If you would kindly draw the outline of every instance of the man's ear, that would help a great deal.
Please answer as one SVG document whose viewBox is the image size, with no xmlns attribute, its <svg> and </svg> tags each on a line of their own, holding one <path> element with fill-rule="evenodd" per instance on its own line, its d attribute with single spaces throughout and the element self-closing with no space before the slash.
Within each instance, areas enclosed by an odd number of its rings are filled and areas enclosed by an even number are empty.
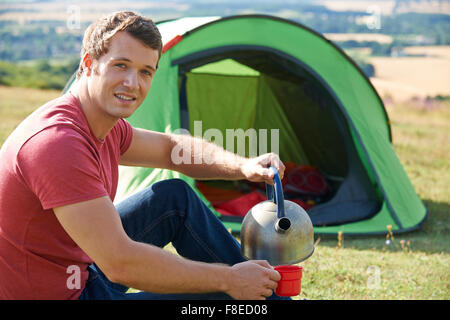
<svg viewBox="0 0 450 320">
<path fill-rule="evenodd" d="M 82 62 L 83 70 L 85 67 L 86 71 L 86 74 L 89 76 L 91 72 L 92 60 L 92 59 L 88 53 L 86 53 L 83 58 Z"/>
</svg>

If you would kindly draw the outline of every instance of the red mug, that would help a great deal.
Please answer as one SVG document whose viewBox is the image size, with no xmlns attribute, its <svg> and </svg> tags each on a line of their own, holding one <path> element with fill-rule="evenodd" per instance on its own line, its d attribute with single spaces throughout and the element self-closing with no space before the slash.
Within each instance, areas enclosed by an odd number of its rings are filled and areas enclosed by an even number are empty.
<svg viewBox="0 0 450 320">
<path fill-rule="evenodd" d="M 301 291 L 301 284 L 302 272 L 303 268 L 299 266 L 291 265 L 283 265 L 277 266 L 274 269 L 278 271 L 282 278 L 278 281 L 278 285 L 275 291 L 275 295 L 286 297 L 299 295 Z"/>
</svg>

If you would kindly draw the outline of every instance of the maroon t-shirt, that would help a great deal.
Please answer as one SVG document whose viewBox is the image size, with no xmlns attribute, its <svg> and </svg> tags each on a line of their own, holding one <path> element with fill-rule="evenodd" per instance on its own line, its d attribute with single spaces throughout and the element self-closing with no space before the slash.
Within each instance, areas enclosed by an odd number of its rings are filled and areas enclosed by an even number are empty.
<svg viewBox="0 0 450 320">
<path fill-rule="evenodd" d="M 129 147 L 132 137 L 132 126 L 121 118 L 104 140 L 99 140 L 92 132 L 77 99 L 70 94 L 66 94 L 39 108 L 23 121 L 7 139 L 0 150 L 0 299 L 78 299 L 88 277 L 87 267 L 93 262 L 70 237 L 61 226 L 51 208 L 107 196 L 114 200 L 118 181 L 118 166 L 120 157 Z M 78 269 L 81 277 L 79 282 L 74 278 Z"/>
</svg>

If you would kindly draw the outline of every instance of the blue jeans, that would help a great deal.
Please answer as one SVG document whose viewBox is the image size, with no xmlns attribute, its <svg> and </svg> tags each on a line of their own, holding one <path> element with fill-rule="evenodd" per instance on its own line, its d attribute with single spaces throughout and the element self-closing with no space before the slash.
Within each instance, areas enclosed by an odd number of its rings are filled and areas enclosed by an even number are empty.
<svg viewBox="0 0 450 320">
<path fill-rule="evenodd" d="M 239 243 L 226 229 L 220 221 L 214 214 L 201 200 L 188 184 L 179 179 L 171 179 L 156 183 L 119 203 L 116 208 L 120 215 L 124 229 L 130 238 L 136 241 L 151 244 L 162 248 L 170 242 L 180 255 L 191 260 L 232 265 L 247 260 L 241 255 Z M 188 300 L 207 299 L 222 300 L 233 299 L 228 295 L 222 292 L 202 294 L 160 294 L 145 292 L 127 293 L 129 287 L 109 281 L 97 265 L 93 264 L 88 268 L 89 277 L 79 299 L 138 300 L 145 299 L 168 300 L 177 299 Z M 272 299 L 280 298 L 273 294 Z"/>
</svg>

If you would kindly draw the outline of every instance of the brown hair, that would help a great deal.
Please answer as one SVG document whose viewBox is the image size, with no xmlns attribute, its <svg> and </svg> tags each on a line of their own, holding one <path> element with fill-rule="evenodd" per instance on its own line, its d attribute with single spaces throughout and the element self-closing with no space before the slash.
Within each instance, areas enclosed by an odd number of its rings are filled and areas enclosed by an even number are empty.
<svg viewBox="0 0 450 320">
<path fill-rule="evenodd" d="M 119 31 L 125 31 L 145 45 L 153 49 L 158 50 L 159 58 L 161 57 L 162 43 L 160 32 L 152 20 L 128 11 L 123 11 L 114 13 L 98 19 L 87 28 L 84 35 L 81 52 L 81 60 L 87 52 L 92 59 L 97 59 L 108 52 L 109 44 L 110 39 Z M 81 61 L 76 76 L 78 80 L 84 71 Z"/>
</svg>

